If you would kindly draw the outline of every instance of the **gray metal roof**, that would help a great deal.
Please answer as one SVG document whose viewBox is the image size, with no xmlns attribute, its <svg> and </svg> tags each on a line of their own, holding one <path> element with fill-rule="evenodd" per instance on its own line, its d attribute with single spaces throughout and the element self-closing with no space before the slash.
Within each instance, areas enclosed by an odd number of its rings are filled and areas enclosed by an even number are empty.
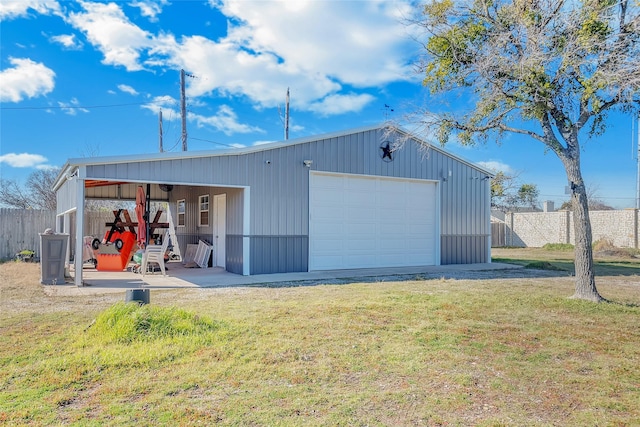
<svg viewBox="0 0 640 427">
<path fill-rule="evenodd" d="M 397 126 L 386 123 L 379 123 L 373 125 L 349 129 L 340 131 L 280 141 L 245 147 L 224 149 L 193 151 L 146 153 L 141 154 L 80 158 L 71 158 L 67 160 L 55 182 L 54 189 L 58 188 L 70 174 L 71 174 L 79 167 L 91 165 L 116 164 L 121 164 L 133 162 L 161 160 L 171 160 L 210 157 L 237 156 L 276 149 L 284 147 L 344 136 L 356 133 L 386 128 L 403 135 L 408 139 L 412 139 L 429 146 L 429 148 L 467 165 L 485 174 L 493 177 L 495 174 L 481 166 L 449 152 Z"/>
</svg>

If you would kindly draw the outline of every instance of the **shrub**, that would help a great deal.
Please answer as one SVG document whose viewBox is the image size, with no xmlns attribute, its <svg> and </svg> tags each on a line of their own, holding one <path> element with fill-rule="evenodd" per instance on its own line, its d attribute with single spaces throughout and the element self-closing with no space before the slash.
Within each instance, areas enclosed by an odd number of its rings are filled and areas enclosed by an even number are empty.
<svg viewBox="0 0 640 427">
<path fill-rule="evenodd" d="M 615 250 L 616 248 L 614 245 L 612 239 L 602 238 L 598 240 L 594 242 L 593 241 L 592 247 L 594 251 L 606 251 Z"/>
</svg>

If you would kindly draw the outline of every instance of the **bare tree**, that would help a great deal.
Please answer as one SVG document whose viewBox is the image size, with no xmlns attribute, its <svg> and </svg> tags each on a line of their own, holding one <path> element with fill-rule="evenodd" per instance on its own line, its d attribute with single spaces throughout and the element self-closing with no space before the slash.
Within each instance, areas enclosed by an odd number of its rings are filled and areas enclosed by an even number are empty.
<svg viewBox="0 0 640 427">
<path fill-rule="evenodd" d="M 581 140 L 585 135 L 601 135 L 607 127 L 607 114 L 613 110 L 636 114 L 640 107 L 640 23 L 638 2 L 625 0 L 440 0 L 427 3 L 413 24 L 424 37 L 424 59 L 417 65 L 424 78 L 423 83 L 433 94 L 451 95 L 452 91 L 461 91 L 464 96 L 475 101 L 475 106 L 467 113 L 427 110 L 418 112 L 420 125 L 430 129 L 442 144 L 455 136 L 463 145 L 500 139 L 507 133 L 523 135 L 541 143 L 544 148 L 556 154 L 564 166 L 570 187 L 575 216 L 575 260 L 576 282 L 574 297 L 594 301 L 603 301 L 596 287 L 593 268 L 592 235 L 588 212 L 588 201 L 580 163 Z"/>
<path fill-rule="evenodd" d="M 613 208 L 605 203 L 598 195 L 598 190 L 599 190 L 597 185 L 587 185 L 586 189 L 589 211 L 613 210 Z M 573 210 L 572 200 L 563 203 L 560 208 L 562 210 Z"/>
<path fill-rule="evenodd" d="M 52 189 L 54 182 L 60 171 L 56 168 L 46 169 L 36 170 L 28 176 L 25 186 L 21 187 L 15 180 L 10 180 L 0 179 L 0 203 L 6 206 L 24 209 L 37 209 L 56 210 L 56 195 Z"/>
</svg>

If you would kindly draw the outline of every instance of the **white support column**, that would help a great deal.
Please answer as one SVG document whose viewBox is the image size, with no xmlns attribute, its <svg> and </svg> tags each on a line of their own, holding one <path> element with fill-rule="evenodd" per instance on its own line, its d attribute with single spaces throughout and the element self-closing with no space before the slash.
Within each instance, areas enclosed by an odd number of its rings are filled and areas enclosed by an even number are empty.
<svg viewBox="0 0 640 427">
<path fill-rule="evenodd" d="M 246 276 L 250 275 L 250 214 L 250 187 L 245 187 L 243 191 L 244 196 L 243 205 L 244 203 L 243 214 L 242 240 L 243 254 L 243 272 L 242 274 Z"/>
<path fill-rule="evenodd" d="M 71 223 L 70 216 L 71 214 L 67 212 L 62 215 L 62 229 L 57 229 L 56 232 L 61 233 L 68 233 L 71 237 Z M 69 242 L 67 246 L 67 251 L 65 257 L 65 274 L 69 277 L 68 275 L 70 266 L 70 261 L 69 263 L 71 252 L 71 242 Z M 56 227 L 59 227 L 59 222 L 57 217 Z"/>
<path fill-rule="evenodd" d="M 75 284 L 78 288 L 83 286 L 82 276 L 83 270 L 83 248 L 84 244 L 83 240 L 84 234 L 84 220 L 85 198 L 84 178 L 86 174 L 84 168 L 79 168 L 76 178 L 74 176 L 76 187 L 76 206 L 75 255 L 74 265 L 75 267 Z"/>
<path fill-rule="evenodd" d="M 485 180 L 486 184 L 485 185 L 485 189 L 486 193 L 489 197 L 489 202 L 487 205 L 485 213 L 488 223 L 484 225 L 488 227 L 487 256 L 486 263 L 491 263 L 492 234 L 491 215 L 491 205 L 490 201 L 491 187 L 491 180 L 488 176 Z"/>
</svg>

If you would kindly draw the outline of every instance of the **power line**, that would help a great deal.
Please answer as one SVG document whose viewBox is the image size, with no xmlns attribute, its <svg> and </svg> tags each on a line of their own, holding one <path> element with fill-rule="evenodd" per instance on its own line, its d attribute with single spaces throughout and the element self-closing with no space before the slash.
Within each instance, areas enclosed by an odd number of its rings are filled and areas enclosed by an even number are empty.
<svg viewBox="0 0 640 427">
<path fill-rule="evenodd" d="M 225 146 L 231 148 L 238 148 L 232 145 L 226 144 L 220 142 L 203 139 L 200 138 L 190 137 L 190 139 L 195 140 L 212 143 L 215 144 Z"/>
<path fill-rule="evenodd" d="M 119 107 L 140 105 L 153 104 L 160 104 L 160 102 L 147 101 L 149 102 L 131 103 L 117 104 L 95 105 L 88 106 L 76 105 L 57 106 L 39 107 L 8 107 L 0 106 L 0 109 L 5 110 L 38 110 L 61 109 L 87 109 L 108 108 L 112 108 Z"/>
</svg>

